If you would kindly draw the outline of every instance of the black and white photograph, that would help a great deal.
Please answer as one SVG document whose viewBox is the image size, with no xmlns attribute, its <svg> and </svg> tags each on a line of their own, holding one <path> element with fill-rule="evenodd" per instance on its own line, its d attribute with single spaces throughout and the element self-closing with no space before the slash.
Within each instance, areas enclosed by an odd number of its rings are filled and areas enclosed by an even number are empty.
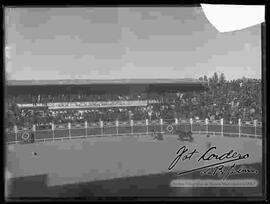
<svg viewBox="0 0 270 204">
<path fill-rule="evenodd" d="M 3 23 L 4 35 L 4 153 L 5 197 L 6 201 L 45 200 L 102 200 L 131 199 L 176 200 L 213 198 L 218 199 L 266 199 L 266 169 L 265 118 L 266 111 L 265 92 L 266 30 L 264 5 L 243 5 L 193 4 L 189 5 L 153 6 L 136 5 L 132 6 L 3 6 L 4 19 Z"/>
</svg>

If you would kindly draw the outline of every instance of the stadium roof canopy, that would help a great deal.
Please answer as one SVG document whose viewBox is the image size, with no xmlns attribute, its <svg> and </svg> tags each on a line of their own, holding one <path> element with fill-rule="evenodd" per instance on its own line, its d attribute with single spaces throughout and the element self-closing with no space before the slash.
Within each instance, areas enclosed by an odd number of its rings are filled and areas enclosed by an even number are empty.
<svg viewBox="0 0 270 204">
<path fill-rule="evenodd" d="M 204 90 L 203 82 L 195 79 L 127 79 L 99 80 L 77 79 L 72 80 L 11 80 L 7 81 L 7 93 L 9 94 L 38 93 L 42 94 L 43 93 L 49 94 L 50 93 L 67 93 L 89 92 L 97 94 L 111 93 L 124 94 L 134 92 L 158 92 L 200 90 Z"/>
<path fill-rule="evenodd" d="M 53 85 L 103 85 L 124 84 L 126 85 L 131 84 L 181 84 L 201 84 L 202 82 L 198 80 L 194 79 L 184 78 L 186 79 L 108 79 L 100 79 L 96 80 L 90 79 L 79 79 L 59 80 L 11 80 L 7 81 L 7 85 L 10 86 L 32 86 Z"/>
</svg>

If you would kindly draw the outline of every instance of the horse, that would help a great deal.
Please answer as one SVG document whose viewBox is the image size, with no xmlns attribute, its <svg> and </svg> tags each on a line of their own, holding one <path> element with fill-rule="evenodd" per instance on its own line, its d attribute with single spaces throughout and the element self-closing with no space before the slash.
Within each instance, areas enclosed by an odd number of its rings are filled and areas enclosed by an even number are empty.
<svg viewBox="0 0 270 204">
<path fill-rule="evenodd" d="M 163 139 L 163 134 L 160 132 L 156 132 L 154 129 L 153 135 L 153 139 L 159 140 L 163 140 L 164 138 Z"/>
<path fill-rule="evenodd" d="M 192 133 L 193 132 L 189 131 L 176 130 L 175 133 L 178 134 L 178 140 L 182 141 L 186 141 L 193 142 L 194 138 L 192 137 Z"/>
</svg>

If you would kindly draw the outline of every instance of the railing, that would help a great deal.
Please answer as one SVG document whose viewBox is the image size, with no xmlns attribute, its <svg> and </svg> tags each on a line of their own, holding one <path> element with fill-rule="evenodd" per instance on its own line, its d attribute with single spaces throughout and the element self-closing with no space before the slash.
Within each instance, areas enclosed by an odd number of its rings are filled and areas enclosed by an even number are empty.
<svg viewBox="0 0 270 204">
<path fill-rule="evenodd" d="M 32 129 L 26 130 L 18 130 L 16 126 L 15 126 L 13 131 L 6 132 L 6 140 L 8 144 L 19 143 L 19 142 L 27 139 L 27 133 L 34 135 L 34 142 L 53 140 L 51 141 L 70 139 L 75 139 L 93 137 L 118 136 L 125 135 L 148 135 L 158 131 L 167 134 L 175 134 L 175 130 L 191 131 L 198 134 L 209 134 L 217 136 L 238 137 L 262 138 L 262 126 L 257 124 L 257 120 L 250 124 L 242 124 L 241 120 L 238 121 L 238 125 L 224 124 L 222 118 L 220 121 L 210 122 L 206 119 L 205 121 L 193 121 L 191 118 L 189 121 L 177 119 L 171 120 L 162 120 L 164 119 L 150 121 L 147 119 L 144 121 L 132 121 L 122 122 L 116 121 L 113 123 L 105 123 L 101 120 L 99 124 L 85 122 L 84 124 L 71 124 L 71 123 L 59 125 L 51 124 L 51 128 L 42 130 L 38 129 L 39 126 L 33 125 Z"/>
</svg>

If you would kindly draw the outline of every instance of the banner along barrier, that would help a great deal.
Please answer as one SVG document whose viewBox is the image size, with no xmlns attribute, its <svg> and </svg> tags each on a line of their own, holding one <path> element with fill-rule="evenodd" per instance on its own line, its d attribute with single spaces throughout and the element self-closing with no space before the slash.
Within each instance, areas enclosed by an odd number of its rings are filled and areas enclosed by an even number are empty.
<svg viewBox="0 0 270 204">
<path fill-rule="evenodd" d="M 207 130 L 207 125 L 204 123 L 194 123 L 192 126 L 193 131 L 198 132 L 206 132 Z"/>
<path fill-rule="evenodd" d="M 55 129 L 54 132 L 54 139 L 58 139 L 56 138 L 60 139 L 63 139 L 67 137 L 69 137 L 69 129 Z"/>
<path fill-rule="evenodd" d="M 131 133 L 131 126 L 130 125 L 126 125 L 120 126 L 120 124 L 118 128 L 118 132 L 119 134 L 123 134 L 127 133 L 127 134 Z"/>
<path fill-rule="evenodd" d="M 239 137 L 239 126 L 237 125 L 223 125 L 224 136 L 226 136 Z"/>
<path fill-rule="evenodd" d="M 100 127 L 88 127 L 87 130 L 88 134 L 87 137 L 90 136 L 88 137 L 93 136 L 102 135 L 103 132 L 102 131 Z"/>
<path fill-rule="evenodd" d="M 240 127 L 241 129 L 241 134 L 251 134 L 256 135 L 256 133 L 255 128 L 257 129 L 257 127 L 252 127 L 253 126 L 248 125 L 250 126 L 246 125 L 244 125 Z"/>
<path fill-rule="evenodd" d="M 17 141 L 16 136 L 17 133 L 13 132 L 6 131 L 6 137 L 5 138 L 7 143 L 11 143 Z"/>
<path fill-rule="evenodd" d="M 85 135 L 85 128 L 71 128 L 70 131 L 71 137 L 77 136 L 81 136 Z"/>
<path fill-rule="evenodd" d="M 104 136 L 105 135 L 116 135 L 120 133 L 118 132 L 117 134 L 117 127 L 115 126 L 105 126 L 103 129 Z"/>
<path fill-rule="evenodd" d="M 142 125 L 138 124 L 133 127 L 134 134 L 146 134 L 147 130 L 147 126 L 144 124 Z"/>
<path fill-rule="evenodd" d="M 53 138 L 53 136 L 52 132 L 53 134 L 52 130 L 36 130 L 35 133 L 35 139 L 37 140 L 42 139 L 46 139 Z"/>
<path fill-rule="evenodd" d="M 179 123 L 181 124 L 177 125 L 177 128 L 182 131 L 188 131 L 186 132 L 191 131 L 191 124 L 187 123 Z"/>
<path fill-rule="evenodd" d="M 5 133 L 6 141 L 9 144 L 19 143 L 22 144 L 33 143 L 35 142 L 35 138 L 34 133 L 32 130 L 18 130 L 20 131 L 16 131 L 16 133 L 12 132 L 7 132 Z"/>
<path fill-rule="evenodd" d="M 221 130 L 221 125 L 219 124 L 208 124 L 208 132 L 212 132 L 219 133 L 221 134 L 222 128 Z"/>
</svg>

